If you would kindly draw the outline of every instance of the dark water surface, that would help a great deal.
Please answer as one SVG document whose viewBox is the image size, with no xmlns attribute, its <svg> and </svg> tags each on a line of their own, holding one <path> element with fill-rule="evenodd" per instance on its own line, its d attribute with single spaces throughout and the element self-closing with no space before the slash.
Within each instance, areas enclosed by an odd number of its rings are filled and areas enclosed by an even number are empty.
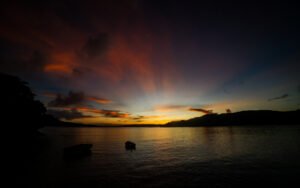
<svg viewBox="0 0 300 188">
<path fill-rule="evenodd" d="M 41 141 L 41 146 L 35 149 L 34 154 L 23 160 L 20 169 L 16 174 L 16 182 L 27 187 L 152 187 L 248 187 L 261 186 L 284 187 L 294 187 L 293 182 L 299 185 L 300 175 L 300 126 L 280 126 L 252 127 L 227 127 L 149 128 L 60 128 L 48 127 L 41 130 L 45 135 Z M 93 143 L 92 155 L 78 160 L 63 160 L 63 147 L 82 143 Z M 125 151 L 124 143 L 127 139 L 137 143 L 137 151 Z"/>
</svg>

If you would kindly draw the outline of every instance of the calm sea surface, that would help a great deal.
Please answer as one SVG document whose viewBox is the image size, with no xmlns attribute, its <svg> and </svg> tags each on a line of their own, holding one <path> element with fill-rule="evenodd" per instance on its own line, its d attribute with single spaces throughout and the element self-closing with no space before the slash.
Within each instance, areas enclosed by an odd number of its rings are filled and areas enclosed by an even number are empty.
<svg viewBox="0 0 300 188">
<path fill-rule="evenodd" d="M 41 146 L 29 157 L 23 161 L 19 172 L 18 181 L 23 185 L 41 187 L 163 187 L 247 187 L 258 186 L 293 187 L 293 182 L 299 185 L 300 171 L 300 126 L 269 126 L 261 128 L 260 127 L 229 127 L 165 128 L 57 128 L 51 127 L 43 128 L 41 132 L 46 133 L 41 142 Z M 83 143 L 93 143 L 92 155 L 81 159 L 68 161 L 63 159 L 63 147 Z M 127 139 L 137 143 L 137 149 L 131 152 L 125 150 L 124 143 Z"/>
</svg>

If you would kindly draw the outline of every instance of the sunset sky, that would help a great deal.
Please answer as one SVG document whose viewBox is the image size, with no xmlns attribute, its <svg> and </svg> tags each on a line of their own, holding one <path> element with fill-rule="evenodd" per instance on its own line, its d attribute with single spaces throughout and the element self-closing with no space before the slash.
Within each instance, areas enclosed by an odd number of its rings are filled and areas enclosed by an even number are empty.
<svg viewBox="0 0 300 188">
<path fill-rule="evenodd" d="M 255 110 L 264 109 L 285 111 L 300 109 L 300 24 L 299 7 L 286 1 L 266 3 L 253 3 L 253 1 L 204 1 L 180 1 L 162 0 L 144 1 L 140 0 L 106 1 L 97 0 L 19 1 L 1 1 L 0 12 L 0 71 L 17 76 L 28 82 L 38 99 L 44 103 L 49 113 L 63 120 L 91 124 L 111 123 L 116 124 L 158 124 L 200 116 L 212 112 L 225 114 L 227 109 L 233 112 L 245 110 Z"/>
</svg>

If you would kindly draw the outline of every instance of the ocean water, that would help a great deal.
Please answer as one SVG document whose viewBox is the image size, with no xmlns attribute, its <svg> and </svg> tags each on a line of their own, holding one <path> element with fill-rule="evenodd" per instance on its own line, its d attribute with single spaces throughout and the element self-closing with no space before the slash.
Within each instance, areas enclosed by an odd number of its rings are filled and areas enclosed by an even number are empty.
<svg viewBox="0 0 300 188">
<path fill-rule="evenodd" d="M 15 182 L 26 187 L 248 187 L 261 186 L 284 187 L 294 187 L 293 182 L 299 185 L 298 180 L 300 176 L 300 126 L 277 126 L 257 127 L 246 126 L 248 127 L 218 127 L 152 128 L 62 128 L 48 127 L 41 130 L 45 135 L 39 142 L 39 146 L 34 151 L 24 155 L 20 166 L 15 175 Z M 83 143 L 93 143 L 92 155 L 74 160 L 63 160 L 63 147 Z M 129 139 L 137 144 L 136 151 L 126 151 L 124 144 Z"/>
</svg>

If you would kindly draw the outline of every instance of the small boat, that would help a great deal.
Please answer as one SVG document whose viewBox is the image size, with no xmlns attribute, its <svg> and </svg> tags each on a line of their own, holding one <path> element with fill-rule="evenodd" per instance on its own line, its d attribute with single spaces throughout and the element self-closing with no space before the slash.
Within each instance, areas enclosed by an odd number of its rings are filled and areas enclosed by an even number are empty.
<svg viewBox="0 0 300 188">
<path fill-rule="evenodd" d="M 136 148 L 136 144 L 135 143 L 130 141 L 126 141 L 125 144 L 125 149 L 128 150 L 135 150 Z"/>
<path fill-rule="evenodd" d="M 91 144 L 80 144 L 76 145 L 67 147 L 64 148 L 64 158 L 70 159 L 73 158 L 80 158 L 91 155 L 91 149 L 93 145 Z"/>
</svg>

